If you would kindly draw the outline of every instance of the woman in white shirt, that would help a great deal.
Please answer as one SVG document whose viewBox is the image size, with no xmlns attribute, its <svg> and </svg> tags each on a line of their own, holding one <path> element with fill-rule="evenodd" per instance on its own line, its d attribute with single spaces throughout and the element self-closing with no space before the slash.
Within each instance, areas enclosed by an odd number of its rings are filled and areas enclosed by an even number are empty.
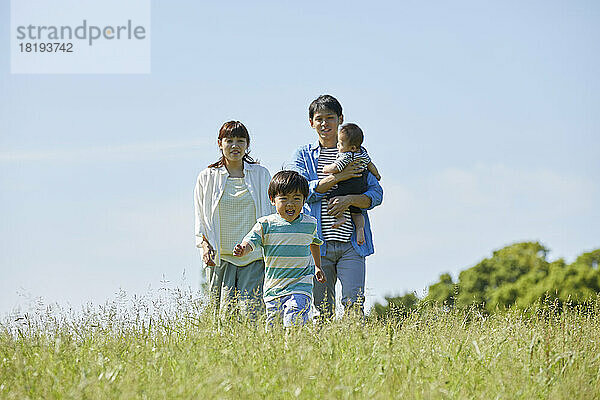
<svg viewBox="0 0 600 400">
<path fill-rule="evenodd" d="M 218 312 L 224 314 L 237 299 L 241 312 L 252 317 L 261 306 L 264 275 L 264 263 L 261 250 L 252 252 L 242 258 L 233 256 L 233 248 L 250 230 L 258 218 L 273 213 L 273 208 L 267 194 L 270 176 L 267 169 L 259 165 L 249 155 L 250 136 L 245 126 L 240 121 L 230 121 L 223 124 L 219 132 L 217 143 L 222 155 L 218 161 L 210 165 L 199 174 L 194 191 L 196 247 L 201 249 L 210 293 Z"/>
</svg>

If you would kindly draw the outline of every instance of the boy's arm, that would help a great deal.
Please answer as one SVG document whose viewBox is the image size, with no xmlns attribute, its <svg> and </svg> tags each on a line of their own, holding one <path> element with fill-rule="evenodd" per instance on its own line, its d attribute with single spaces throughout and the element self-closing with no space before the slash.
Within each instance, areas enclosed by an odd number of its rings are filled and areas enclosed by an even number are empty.
<svg viewBox="0 0 600 400">
<path fill-rule="evenodd" d="M 376 167 L 372 161 L 367 165 L 367 168 L 375 177 L 378 181 L 381 180 L 381 176 L 378 171 Z"/>
<path fill-rule="evenodd" d="M 260 218 L 247 235 L 242 239 L 241 243 L 237 244 L 234 248 L 232 254 L 237 257 L 241 257 L 247 254 L 252 251 L 258 246 L 263 246 L 263 227 Z"/>
<path fill-rule="evenodd" d="M 326 282 L 326 279 L 323 271 L 321 267 L 321 257 L 319 245 L 315 244 L 311 244 L 310 249 L 313 259 L 315 263 L 315 275 L 317 279 L 320 283 L 322 283 Z"/>
<path fill-rule="evenodd" d="M 245 241 L 242 241 L 242 242 L 236 245 L 233 250 L 233 255 L 237 257 L 241 257 L 247 254 L 252 251 L 252 247 L 250 243 Z"/>
</svg>

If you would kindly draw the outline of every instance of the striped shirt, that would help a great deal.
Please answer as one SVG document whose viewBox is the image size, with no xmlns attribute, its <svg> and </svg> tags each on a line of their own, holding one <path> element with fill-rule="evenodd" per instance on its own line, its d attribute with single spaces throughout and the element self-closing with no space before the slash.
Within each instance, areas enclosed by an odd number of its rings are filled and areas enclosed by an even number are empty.
<svg viewBox="0 0 600 400">
<path fill-rule="evenodd" d="M 295 293 L 304 294 L 312 298 L 313 280 L 315 270 L 309 245 L 314 244 L 320 245 L 324 242 L 317 237 L 317 222 L 315 218 L 305 214 L 301 214 L 293 221 L 289 222 L 276 213 L 258 219 L 251 231 L 247 234 L 243 241 L 249 243 L 253 250 L 260 246 L 263 248 L 265 263 L 265 275 L 263 292 L 264 302 L 271 301 L 279 297 Z"/>
<path fill-rule="evenodd" d="M 355 152 L 349 151 L 350 152 L 338 153 L 335 162 L 335 164 L 339 171 L 343 170 L 345 167 L 353 161 L 358 160 L 358 164 L 361 168 L 361 171 L 364 171 L 367 167 L 367 166 L 371 161 L 370 157 L 367 152 L 365 148 L 361 146 L 359 151 Z"/>
<path fill-rule="evenodd" d="M 335 184 L 323 197 L 321 208 L 321 225 L 323 237 L 325 241 L 332 241 L 349 242 L 354 229 L 351 218 L 350 210 L 346 210 L 344 214 L 346 221 L 342 226 L 336 229 L 331 228 L 337 219 L 327 213 L 328 207 L 328 194 L 334 189 L 338 187 Z M 325 148 L 321 147 L 317 167 L 317 173 L 319 180 L 324 178 L 329 175 L 323 172 L 324 166 L 335 163 L 338 152 L 337 148 Z"/>
</svg>

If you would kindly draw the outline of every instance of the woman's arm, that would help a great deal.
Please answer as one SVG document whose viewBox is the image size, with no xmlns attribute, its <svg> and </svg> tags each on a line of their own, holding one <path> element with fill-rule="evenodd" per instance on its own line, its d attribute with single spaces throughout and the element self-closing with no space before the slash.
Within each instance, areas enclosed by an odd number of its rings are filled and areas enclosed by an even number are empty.
<svg viewBox="0 0 600 400">
<path fill-rule="evenodd" d="M 215 266 L 214 257 L 215 257 L 215 253 L 214 249 L 205 236 L 206 228 L 204 225 L 204 199 L 201 181 L 199 176 L 194 191 L 195 219 L 195 225 L 196 247 L 201 248 L 203 261 L 208 266 Z"/>
</svg>

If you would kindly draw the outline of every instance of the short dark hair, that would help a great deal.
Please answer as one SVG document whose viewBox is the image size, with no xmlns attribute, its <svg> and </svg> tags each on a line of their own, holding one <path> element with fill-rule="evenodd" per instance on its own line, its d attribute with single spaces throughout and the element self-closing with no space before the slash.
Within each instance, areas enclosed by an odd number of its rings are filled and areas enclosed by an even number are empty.
<svg viewBox="0 0 600 400">
<path fill-rule="evenodd" d="M 322 95 L 315 99 L 309 106 L 309 118 L 312 120 L 315 113 L 325 110 L 329 110 L 335 113 L 339 118 L 342 114 L 342 107 L 336 98 L 330 95 Z"/>
<path fill-rule="evenodd" d="M 304 196 L 304 200 L 308 199 L 309 189 L 308 180 L 295 171 L 287 170 L 283 170 L 276 173 L 271 180 L 268 189 L 268 194 L 271 201 L 273 201 L 277 195 L 286 195 L 296 191 L 300 192 Z"/>
<path fill-rule="evenodd" d="M 363 132 L 359 126 L 353 123 L 348 123 L 341 126 L 338 136 L 339 135 L 343 134 L 347 137 L 348 143 L 352 146 L 356 146 L 358 149 L 362 145 L 364 138 Z"/>
</svg>

